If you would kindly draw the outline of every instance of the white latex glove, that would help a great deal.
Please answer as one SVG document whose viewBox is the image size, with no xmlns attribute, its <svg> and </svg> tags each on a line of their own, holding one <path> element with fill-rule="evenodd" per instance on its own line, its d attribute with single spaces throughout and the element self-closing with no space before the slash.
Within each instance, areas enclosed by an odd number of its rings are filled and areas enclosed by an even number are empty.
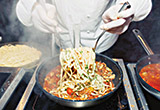
<svg viewBox="0 0 160 110">
<path fill-rule="evenodd" d="M 46 2 L 45 6 L 46 7 L 44 7 L 38 3 L 36 3 L 34 7 L 31 16 L 32 14 L 32 21 L 34 26 L 38 29 L 44 32 L 48 32 L 53 33 L 61 30 L 60 29 L 60 27 L 59 29 L 58 24 L 56 20 L 56 10 L 54 6 L 50 4 L 47 4 Z"/>
<path fill-rule="evenodd" d="M 16 13 L 18 18 L 21 22 L 23 24 L 26 26 L 34 26 L 38 29 L 44 32 L 50 33 L 59 32 L 61 29 L 57 26 L 56 15 L 56 10 L 54 6 L 54 5 L 49 4 L 44 2 L 44 4 L 43 5 L 38 2 L 40 0 L 19 0 L 16 6 Z"/>
<path fill-rule="evenodd" d="M 131 22 L 134 15 L 134 9 L 133 11 L 132 7 L 126 10 L 124 10 L 118 13 L 118 12 L 122 6 L 124 4 L 117 4 L 111 7 L 106 11 L 104 13 L 102 16 L 102 18 L 104 22 L 104 23 L 100 28 L 114 34 L 121 34 L 127 30 L 130 23 Z"/>
</svg>

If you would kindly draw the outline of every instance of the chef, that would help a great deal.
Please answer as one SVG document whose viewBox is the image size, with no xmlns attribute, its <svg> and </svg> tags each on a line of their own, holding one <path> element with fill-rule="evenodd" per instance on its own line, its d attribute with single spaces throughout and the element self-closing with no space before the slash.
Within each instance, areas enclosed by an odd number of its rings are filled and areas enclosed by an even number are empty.
<svg viewBox="0 0 160 110">
<path fill-rule="evenodd" d="M 99 53 L 104 51 L 110 48 L 117 40 L 119 35 L 125 32 L 132 21 L 138 21 L 142 20 L 147 17 L 151 10 L 152 6 L 152 0 L 19 0 L 16 6 L 16 12 L 17 16 L 21 23 L 28 27 L 33 26 L 43 32 L 52 34 L 52 37 L 55 44 L 55 49 L 58 49 L 56 45 L 61 48 L 72 47 L 74 43 L 75 30 L 78 26 L 81 46 L 94 47 L 96 41 L 98 36 L 104 30 L 106 31 L 99 41 L 96 50 Z M 122 11 L 118 12 L 122 6 L 126 2 L 132 6 L 130 8 Z"/>
</svg>

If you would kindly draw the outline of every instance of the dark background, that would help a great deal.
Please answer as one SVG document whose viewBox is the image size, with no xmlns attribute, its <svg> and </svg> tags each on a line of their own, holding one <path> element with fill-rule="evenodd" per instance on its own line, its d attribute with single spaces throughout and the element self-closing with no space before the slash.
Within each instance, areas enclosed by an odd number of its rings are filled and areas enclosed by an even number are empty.
<svg viewBox="0 0 160 110">
<path fill-rule="evenodd" d="M 160 7 L 159 9 L 160 4 L 160 0 L 152 0 L 153 5 L 151 13 L 147 16 L 147 18 L 142 21 L 138 22 L 132 22 L 128 30 L 120 36 L 118 40 L 113 47 L 112 47 L 108 50 L 102 53 L 110 57 L 115 58 L 121 58 L 126 62 L 137 62 L 137 60 L 147 55 L 146 53 L 132 32 L 132 29 L 138 29 L 141 31 L 149 45 L 155 54 L 156 54 L 160 53 L 160 48 L 159 50 L 160 44 Z M 2 36 L 2 40 L 0 43 L 9 42 L 23 41 L 27 41 L 31 38 L 33 38 L 29 40 L 33 41 L 36 40 L 36 42 L 46 42 L 49 38 L 50 34 L 45 34 L 37 30 L 32 28 L 28 28 L 22 25 L 17 18 L 15 12 L 15 7 L 17 0 L 0 0 L 0 36 Z M 37 36 L 39 40 L 37 41 Z"/>
</svg>

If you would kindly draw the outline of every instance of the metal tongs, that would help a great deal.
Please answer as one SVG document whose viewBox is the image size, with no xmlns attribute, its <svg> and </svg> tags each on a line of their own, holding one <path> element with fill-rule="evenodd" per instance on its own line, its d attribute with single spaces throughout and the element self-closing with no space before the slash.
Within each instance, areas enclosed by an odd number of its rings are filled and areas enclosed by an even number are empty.
<svg viewBox="0 0 160 110">
<path fill-rule="evenodd" d="M 131 6 L 128 1 L 126 2 L 125 2 L 118 12 L 119 13 L 124 10 L 129 9 Z M 104 34 L 106 31 L 107 30 L 103 30 L 101 34 L 99 35 L 97 40 L 93 49 L 94 52 L 96 48 L 99 40 Z"/>
</svg>

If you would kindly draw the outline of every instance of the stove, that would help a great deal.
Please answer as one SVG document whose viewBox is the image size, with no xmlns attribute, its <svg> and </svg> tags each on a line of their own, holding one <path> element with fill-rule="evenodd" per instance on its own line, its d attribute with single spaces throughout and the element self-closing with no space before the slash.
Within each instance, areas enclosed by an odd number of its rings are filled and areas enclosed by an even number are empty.
<svg viewBox="0 0 160 110">
<path fill-rule="evenodd" d="M 0 110 L 52 110 L 74 110 L 77 108 L 72 108 L 60 105 L 51 100 L 43 94 L 41 90 L 37 87 L 35 78 L 36 74 L 36 72 L 35 72 L 37 68 L 31 69 L 33 70 L 28 70 L 21 68 L 0 68 Z M 129 64 L 125 65 L 123 59 L 114 59 L 121 68 L 123 72 L 123 82 L 117 91 L 107 100 L 102 103 L 90 107 L 84 108 L 80 108 L 83 110 L 100 110 L 98 109 L 105 110 L 147 110 L 150 108 L 154 107 L 154 103 L 149 102 L 150 98 L 151 98 L 155 101 L 160 105 L 159 101 L 158 101 L 151 96 L 145 90 L 141 89 L 140 85 L 139 84 L 136 80 L 134 68 L 135 64 Z"/>
</svg>

